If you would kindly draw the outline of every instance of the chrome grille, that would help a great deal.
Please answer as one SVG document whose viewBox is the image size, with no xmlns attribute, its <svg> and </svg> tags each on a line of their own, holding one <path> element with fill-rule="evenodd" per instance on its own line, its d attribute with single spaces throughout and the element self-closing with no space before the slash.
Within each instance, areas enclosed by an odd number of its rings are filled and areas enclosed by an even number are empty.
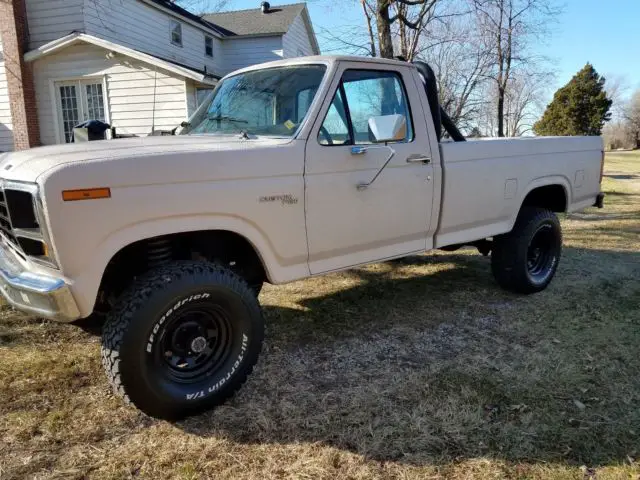
<svg viewBox="0 0 640 480">
<path fill-rule="evenodd" d="M 19 245 L 17 239 L 14 235 L 10 217 L 9 212 L 8 206 L 4 189 L 1 185 L 0 188 L 0 229 L 7 239 L 8 239 L 17 246 Z"/>
</svg>

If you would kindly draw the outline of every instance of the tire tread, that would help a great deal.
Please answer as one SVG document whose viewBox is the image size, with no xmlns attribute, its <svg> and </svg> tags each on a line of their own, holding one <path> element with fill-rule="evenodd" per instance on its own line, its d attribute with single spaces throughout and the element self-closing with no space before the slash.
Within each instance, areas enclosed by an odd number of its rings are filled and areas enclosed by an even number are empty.
<svg viewBox="0 0 640 480">
<path fill-rule="evenodd" d="M 540 291 L 546 287 L 554 275 L 550 277 L 549 281 L 542 287 L 533 285 L 529 280 L 524 270 L 518 268 L 518 257 L 522 254 L 522 250 L 528 247 L 533 227 L 544 221 L 550 221 L 556 225 L 560 236 L 560 243 L 563 242 L 558 218 L 551 210 L 535 207 L 524 207 L 519 214 L 512 231 L 494 238 L 491 256 L 491 268 L 495 279 L 501 287 L 512 292 L 528 294 Z"/>
<path fill-rule="evenodd" d="M 108 316 L 103 328 L 101 353 L 102 363 L 109 382 L 115 395 L 121 398 L 128 404 L 132 402 L 123 384 L 120 369 L 120 350 L 126 332 L 137 311 L 144 305 L 151 295 L 162 289 L 168 283 L 188 277 L 199 276 L 206 276 L 229 288 L 241 296 L 245 306 L 253 310 L 252 314 L 262 316 L 261 310 L 252 289 L 243 278 L 230 270 L 217 264 L 198 261 L 181 261 L 168 264 L 151 271 L 136 279 L 120 298 L 114 308 Z M 253 370 L 255 362 L 250 362 L 235 382 L 231 382 L 233 387 L 220 390 L 216 403 L 219 404 L 234 395 L 245 382 Z M 264 334 L 264 329 L 258 332 L 260 345 L 262 345 Z M 146 414 L 148 409 L 141 408 Z"/>
</svg>

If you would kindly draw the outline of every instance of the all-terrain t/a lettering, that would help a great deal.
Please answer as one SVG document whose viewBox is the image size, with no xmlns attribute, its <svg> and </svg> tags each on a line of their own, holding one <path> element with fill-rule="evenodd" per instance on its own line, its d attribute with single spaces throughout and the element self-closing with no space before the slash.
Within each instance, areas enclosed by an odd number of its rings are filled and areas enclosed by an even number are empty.
<svg viewBox="0 0 640 480">
<path fill-rule="evenodd" d="M 229 372 L 220 380 L 207 389 L 207 394 L 211 394 L 219 389 L 233 376 L 243 359 L 248 343 L 248 337 L 243 333 L 243 338 L 241 352 L 238 356 L 234 364 Z M 193 394 L 187 394 L 186 397 L 187 400 L 194 400 L 205 396 L 205 392 L 203 390 Z"/>
</svg>

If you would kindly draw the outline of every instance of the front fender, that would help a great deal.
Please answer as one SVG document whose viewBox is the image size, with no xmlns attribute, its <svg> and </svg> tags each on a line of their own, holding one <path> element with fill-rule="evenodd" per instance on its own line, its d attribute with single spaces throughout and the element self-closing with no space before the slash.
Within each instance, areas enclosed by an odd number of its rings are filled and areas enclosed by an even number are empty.
<svg viewBox="0 0 640 480">
<path fill-rule="evenodd" d="M 112 233 L 94 248 L 95 254 L 90 262 L 74 279 L 71 290 L 78 304 L 81 316 L 86 317 L 92 312 L 103 275 L 110 260 L 122 249 L 136 242 L 158 236 L 195 231 L 211 230 L 228 231 L 242 236 L 251 244 L 263 263 L 268 278 L 271 283 L 283 283 L 308 276 L 309 272 L 306 256 L 285 259 L 278 255 L 268 237 L 258 226 L 244 218 L 219 215 L 196 215 L 160 218 L 129 225 Z"/>
</svg>

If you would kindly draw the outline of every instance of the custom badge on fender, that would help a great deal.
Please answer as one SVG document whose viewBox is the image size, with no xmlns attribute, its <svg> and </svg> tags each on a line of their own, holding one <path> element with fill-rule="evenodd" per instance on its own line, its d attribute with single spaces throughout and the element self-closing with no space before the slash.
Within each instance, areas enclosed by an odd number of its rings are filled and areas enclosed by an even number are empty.
<svg viewBox="0 0 640 480">
<path fill-rule="evenodd" d="M 259 203 L 275 202 L 280 201 L 282 205 L 293 205 L 298 203 L 298 198 L 290 194 L 280 194 L 282 195 L 263 196 L 259 197 Z"/>
</svg>

